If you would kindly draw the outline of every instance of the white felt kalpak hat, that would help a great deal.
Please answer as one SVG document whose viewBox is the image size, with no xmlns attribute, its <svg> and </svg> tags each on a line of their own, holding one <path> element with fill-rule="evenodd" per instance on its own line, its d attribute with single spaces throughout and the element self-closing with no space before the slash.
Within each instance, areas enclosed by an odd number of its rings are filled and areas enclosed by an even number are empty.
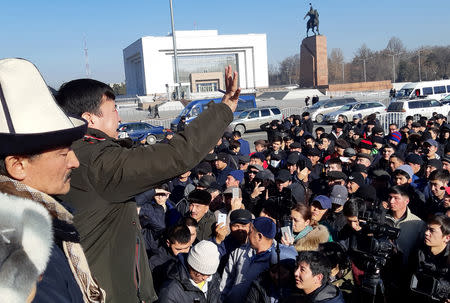
<svg viewBox="0 0 450 303">
<path fill-rule="evenodd" d="M 45 270 L 50 257 L 53 240 L 52 225 L 50 216 L 45 208 L 36 202 L 26 199 L 0 193 L 0 294 L 1 302 L 15 303 L 19 303 L 25 302 L 33 287 L 37 282 L 39 277 Z"/>
<path fill-rule="evenodd" d="M 58 105 L 37 68 L 30 62 L 25 59 L 0 59 L 0 155 L 32 154 L 60 146 L 68 146 L 74 141 L 83 137 L 87 129 L 86 121 L 76 118 L 68 117 Z"/>
</svg>

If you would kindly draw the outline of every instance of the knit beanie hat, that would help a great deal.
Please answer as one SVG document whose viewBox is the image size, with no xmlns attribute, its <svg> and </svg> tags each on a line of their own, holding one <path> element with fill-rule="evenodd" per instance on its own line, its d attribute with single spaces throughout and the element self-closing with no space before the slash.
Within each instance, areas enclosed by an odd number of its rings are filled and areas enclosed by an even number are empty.
<svg viewBox="0 0 450 303">
<path fill-rule="evenodd" d="M 399 132 L 394 132 L 389 136 L 389 140 L 392 140 L 398 143 L 401 141 L 402 137 L 401 133 Z"/>
<path fill-rule="evenodd" d="M 228 175 L 233 177 L 233 178 L 241 183 L 243 182 L 244 178 L 244 172 L 241 170 L 235 170 L 231 171 Z"/>
<path fill-rule="evenodd" d="M 216 244 L 206 240 L 202 240 L 193 247 L 190 251 L 188 255 L 187 262 L 194 270 L 204 275 L 211 275 L 215 274 L 219 265 L 220 259 L 220 255 Z"/>
</svg>

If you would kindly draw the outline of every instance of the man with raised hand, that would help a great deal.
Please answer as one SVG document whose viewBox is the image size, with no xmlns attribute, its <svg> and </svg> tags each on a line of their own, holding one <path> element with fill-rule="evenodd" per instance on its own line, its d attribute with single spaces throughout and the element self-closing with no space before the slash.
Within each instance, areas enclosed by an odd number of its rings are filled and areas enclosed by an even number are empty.
<svg viewBox="0 0 450 303">
<path fill-rule="evenodd" d="M 80 167 L 74 171 L 71 182 L 72 190 L 62 198 L 75 208 L 75 223 L 81 234 L 81 241 L 90 265 L 95 275 L 108 294 L 107 302 L 151 302 L 157 300 L 140 230 L 134 196 L 151 188 L 161 181 L 170 179 L 191 169 L 202 160 L 215 145 L 233 118 L 240 92 L 238 85 L 238 75 L 228 66 L 225 70 L 226 93 L 220 104 L 213 104 L 181 132 L 175 135 L 168 144 L 157 144 L 147 147 L 138 147 L 132 148 L 121 145 L 117 131 L 119 117 L 115 105 L 115 96 L 109 85 L 90 79 L 74 80 L 64 84 L 59 90 L 57 100 L 66 113 L 84 118 L 89 123 L 86 137 L 75 142 L 72 147 L 80 162 Z"/>
<path fill-rule="evenodd" d="M 73 224 L 73 215 L 52 196 L 65 194 L 69 191 L 72 170 L 79 166 L 79 162 L 71 147 L 72 142 L 83 137 L 87 128 L 86 122 L 80 119 L 68 117 L 57 105 L 44 80 L 35 66 L 24 59 L 0 59 L 0 192 L 34 201 L 44 206 L 52 218 L 53 232 L 53 242 L 49 261 L 41 280 L 37 285 L 36 297 L 33 302 L 57 303 L 80 302 L 100 303 L 105 301 L 105 294 L 91 274 L 80 240 L 80 236 Z M 27 249 L 33 250 L 46 250 L 36 242 Z M 1 295 L 0 302 L 12 302 Z"/>
</svg>

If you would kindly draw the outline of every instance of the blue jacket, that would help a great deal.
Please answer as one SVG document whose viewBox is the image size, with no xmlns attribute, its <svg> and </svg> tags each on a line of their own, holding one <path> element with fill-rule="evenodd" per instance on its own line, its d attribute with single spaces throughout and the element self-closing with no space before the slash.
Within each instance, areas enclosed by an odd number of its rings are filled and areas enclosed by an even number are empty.
<svg viewBox="0 0 450 303">
<path fill-rule="evenodd" d="M 245 155 L 249 155 L 250 153 L 250 147 L 249 142 L 241 138 L 237 141 L 240 142 L 240 154 Z"/>
<path fill-rule="evenodd" d="M 32 303 L 79 303 L 77 302 L 83 303 L 83 297 L 80 289 L 71 270 L 66 256 L 62 248 L 62 241 L 79 242 L 79 235 L 75 228 L 71 225 L 57 219 L 53 219 L 54 239 L 54 243 L 52 247 L 50 258 L 42 279 L 37 285 L 36 296 Z"/>
<path fill-rule="evenodd" d="M 228 263 L 223 273 L 220 288 L 222 292 L 222 302 L 239 302 L 245 298 L 250 289 L 251 283 L 264 271 L 269 268 L 270 262 L 271 249 L 274 249 L 273 246 L 263 253 L 257 254 L 250 244 L 246 244 L 235 250 L 231 254 L 229 258 Z"/>
</svg>

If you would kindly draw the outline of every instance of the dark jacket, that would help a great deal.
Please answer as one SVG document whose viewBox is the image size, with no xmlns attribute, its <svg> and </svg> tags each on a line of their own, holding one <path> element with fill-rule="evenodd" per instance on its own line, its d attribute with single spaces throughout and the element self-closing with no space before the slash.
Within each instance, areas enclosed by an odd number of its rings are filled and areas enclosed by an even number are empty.
<svg viewBox="0 0 450 303">
<path fill-rule="evenodd" d="M 292 295 L 290 299 L 285 302 L 290 302 L 294 303 L 298 302 L 305 303 L 345 303 L 341 292 L 339 288 L 329 283 L 327 283 L 319 288 L 315 291 L 308 295 L 301 292 Z"/>
<path fill-rule="evenodd" d="M 54 218 L 53 220 L 54 240 L 49 261 L 41 281 L 37 283 L 36 296 L 32 302 L 35 303 L 67 303 L 84 302 L 82 293 L 76 281 L 72 272 L 66 256 L 62 248 L 62 241 L 79 242 L 79 235 L 73 226 Z"/>
<path fill-rule="evenodd" d="M 217 273 L 211 276 L 213 278 L 208 283 L 207 287 L 208 287 L 206 299 L 203 292 L 191 283 L 189 274 L 184 262 L 179 261 L 170 271 L 169 276 L 170 280 L 166 281 L 161 289 L 159 300 L 160 303 L 191 303 L 195 302 L 204 303 L 216 303 L 220 302 L 220 292 L 219 288 L 220 282 L 220 278 Z"/>
<path fill-rule="evenodd" d="M 230 165 L 228 165 L 222 170 L 215 170 L 214 175 L 215 173 L 217 185 L 218 184 L 223 187 L 225 186 L 226 179 L 230 172 L 234 170 Z"/>
<path fill-rule="evenodd" d="M 278 126 L 274 129 L 272 128 L 269 122 L 268 122 L 261 125 L 260 124 L 260 129 L 267 132 L 267 137 L 269 142 L 272 142 L 275 136 L 279 136 L 281 133 L 280 127 Z"/>
<path fill-rule="evenodd" d="M 312 120 L 310 119 L 307 120 L 303 119 L 302 122 L 301 126 L 304 131 L 312 134 L 313 132 L 314 125 Z"/>
<path fill-rule="evenodd" d="M 262 273 L 256 280 L 252 282 L 250 289 L 244 302 L 247 303 L 272 303 L 271 299 L 272 297 L 280 299 L 280 290 L 274 287 L 274 284 L 270 276 L 270 272 L 267 270 Z M 283 285 L 284 287 L 282 290 L 282 296 L 285 297 L 290 296 L 293 288 L 293 283 L 290 285 Z"/>
<path fill-rule="evenodd" d="M 198 223 L 197 233 L 197 237 L 198 241 L 207 240 L 208 240 L 213 236 L 214 232 L 214 227 L 216 222 L 216 218 L 212 212 L 208 210 L 208 212 L 202 217 Z"/>
<path fill-rule="evenodd" d="M 140 300 L 148 302 L 157 300 L 141 233 L 134 196 L 149 189 L 159 182 L 168 180 L 192 168 L 204 158 L 217 142 L 233 118 L 233 114 L 227 105 L 222 103 L 212 105 L 188 126 L 182 134 L 175 135 L 168 144 L 157 144 L 146 147 L 127 148 L 120 145 L 120 140 L 115 140 L 98 130 L 88 128 L 88 135 L 73 143 L 72 147 L 80 162 L 80 167 L 74 170 L 71 180 L 71 191 L 64 197 L 76 210 L 74 223 L 81 235 L 81 243 L 92 271 L 107 295 L 106 302 L 136 302 Z"/>
<path fill-rule="evenodd" d="M 159 247 L 156 253 L 149 258 L 149 262 L 150 268 L 154 277 L 154 287 L 159 294 L 161 287 L 166 280 L 168 280 L 168 274 L 171 269 L 177 264 L 178 258 L 172 254 L 171 250 L 165 245 Z"/>
</svg>

